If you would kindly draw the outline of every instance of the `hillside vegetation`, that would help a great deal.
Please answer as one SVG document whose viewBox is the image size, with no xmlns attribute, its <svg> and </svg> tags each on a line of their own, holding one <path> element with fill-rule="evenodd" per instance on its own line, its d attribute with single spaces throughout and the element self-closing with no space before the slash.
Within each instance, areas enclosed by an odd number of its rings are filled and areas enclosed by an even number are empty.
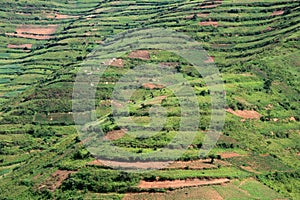
<svg viewBox="0 0 300 200">
<path fill-rule="evenodd" d="M 0 109 L 0 199 L 154 199 L 158 198 L 199 199 L 300 199 L 300 107 L 299 100 L 300 84 L 299 75 L 300 63 L 299 38 L 300 2 L 295 0 L 232 0 L 214 1 L 202 0 L 144 1 L 77 0 L 73 1 L 47 0 L 8 0 L 0 2 Z M 139 66 L 164 65 L 183 75 L 197 96 L 200 111 L 199 128 L 192 143 L 174 164 L 163 170 L 154 170 L 141 173 L 118 170 L 105 166 L 86 149 L 76 130 L 72 110 L 73 85 L 78 71 L 90 53 L 108 39 L 129 29 L 165 28 L 185 34 L 199 42 L 210 56 L 206 62 L 215 64 L 220 72 L 226 92 L 226 117 L 221 136 L 209 155 L 199 158 L 199 151 L 210 125 L 211 115 L 211 93 L 202 76 L 183 57 L 158 49 L 142 49 L 136 52 L 127 52 L 114 60 L 103 73 L 103 79 L 96 85 L 95 114 L 100 123 L 88 127 L 90 132 L 103 135 L 115 145 L 141 156 L 128 159 L 108 151 L 103 153 L 104 159 L 117 159 L 125 162 L 138 161 L 147 161 L 146 153 L 159 151 L 168 144 L 180 129 L 181 110 L 179 101 L 172 91 L 159 85 L 149 84 L 137 89 L 129 99 L 130 116 L 121 116 L 117 122 L 112 118 L 111 99 L 115 85 L 129 70 Z M 164 181 L 194 180 L 230 180 L 222 185 L 207 185 L 196 188 L 158 188 L 146 189 L 141 186 L 142 181 L 157 183 Z M 148 110 L 155 105 L 161 105 L 166 111 L 167 119 L 162 129 L 156 134 L 149 137 L 142 136 L 149 134 L 144 130 L 140 131 L 135 124 L 148 125 L 151 121 Z M 182 149 L 183 144 L 179 141 L 168 146 L 172 150 Z M 154 161 L 167 161 L 171 158 L 166 154 Z M 137 137 L 125 133 L 127 129 L 136 133 Z M 131 90 L 126 81 L 124 90 Z M 136 124 L 128 123 L 131 118 Z M 149 70 L 154 75 L 158 72 Z"/>
</svg>

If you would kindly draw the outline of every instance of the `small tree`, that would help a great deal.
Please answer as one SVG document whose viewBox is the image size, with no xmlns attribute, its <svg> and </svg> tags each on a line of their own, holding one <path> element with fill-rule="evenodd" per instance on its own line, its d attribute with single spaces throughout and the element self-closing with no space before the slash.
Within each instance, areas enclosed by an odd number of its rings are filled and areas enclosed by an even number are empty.
<svg viewBox="0 0 300 200">
<path fill-rule="evenodd" d="M 264 85 L 263 88 L 267 91 L 265 92 L 269 93 L 271 88 L 272 82 L 270 79 L 268 79 L 264 81 Z"/>
</svg>

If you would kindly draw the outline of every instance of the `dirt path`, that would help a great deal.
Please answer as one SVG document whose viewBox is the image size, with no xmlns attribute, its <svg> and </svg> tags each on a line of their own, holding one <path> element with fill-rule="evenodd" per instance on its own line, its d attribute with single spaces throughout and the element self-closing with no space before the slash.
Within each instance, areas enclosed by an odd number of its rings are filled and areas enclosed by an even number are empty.
<svg viewBox="0 0 300 200">
<path fill-rule="evenodd" d="M 164 181 L 155 181 L 151 182 L 147 181 L 141 181 L 138 187 L 143 189 L 162 188 L 178 188 L 187 187 L 200 186 L 213 185 L 217 185 L 226 183 L 230 182 L 230 180 L 226 178 L 222 178 L 220 179 L 206 179 L 200 180 L 202 179 L 192 179 L 182 180 Z"/>
</svg>

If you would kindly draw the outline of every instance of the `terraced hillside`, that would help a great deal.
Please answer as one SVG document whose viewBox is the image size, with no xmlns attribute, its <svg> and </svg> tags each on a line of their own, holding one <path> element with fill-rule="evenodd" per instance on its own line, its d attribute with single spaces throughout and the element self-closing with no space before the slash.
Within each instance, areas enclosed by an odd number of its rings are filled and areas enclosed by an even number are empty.
<svg viewBox="0 0 300 200">
<path fill-rule="evenodd" d="M 300 182 L 299 77 L 299 38 L 300 2 L 296 1 L 253 0 L 249 1 L 237 0 L 210 1 L 198 0 L 150 1 L 141 0 L 137 1 L 56 0 L 48 1 L 21 0 L 16 1 L 9 0 L 0 2 L 1 21 L 0 26 L 0 113 L 0 199 L 199 199 L 300 199 Z M 208 155 L 199 158 L 199 150 L 203 145 L 203 140 L 210 127 L 211 113 L 211 91 L 202 76 L 183 58 L 170 52 L 154 48 L 129 51 L 106 63 L 108 67 L 102 74 L 104 78 L 96 85 L 95 114 L 99 123 L 88 126 L 90 133 L 97 134 L 124 150 L 139 155 L 130 159 L 107 151 L 97 160 L 85 147 L 85 141 L 81 141 L 74 124 L 72 102 L 74 81 L 79 70 L 95 49 L 104 44 L 106 40 L 126 31 L 134 29 L 144 30 L 150 28 L 164 28 L 184 34 L 197 41 L 210 55 L 204 62 L 207 66 L 214 63 L 220 71 L 226 92 L 226 120 L 218 142 Z M 179 101 L 172 91 L 153 81 L 138 87 L 128 103 L 130 110 L 130 117 L 135 124 L 130 124 L 129 117 L 120 116 L 116 121 L 112 116 L 112 107 L 122 108 L 112 98 L 116 83 L 131 69 L 141 66 L 147 67 L 147 75 L 156 77 L 157 71 L 151 69 L 156 64 L 183 75 L 197 96 L 200 112 L 199 127 L 193 141 L 176 161 L 163 170 L 154 170 L 141 173 L 118 170 L 104 164 L 111 159 L 117 159 L 130 169 L 133 164 L 141 168 L 153 167 L 153 163 L 145 164 L 147 153 L 158 152 L 170 143 L 180 129 L 181 110 Z M 137 128 L 136 123 L 146 128 L 151 122 L 151 108 L 158 106 L 166 111 L 167 118 L 161 129 L 154 136 Z M 181 150 L 185 146 L 179 141 L 167 147 L 173 150 Z M 151 162 L 167 161 L 172 158 L 165 155 Z M 130 90 L 128 81 L 123 81 L 123 90 Z M 156 128 L 160 122 L 155 120 L 151 127 Z M 190 134 L 187 130 L 184 135 Z"/>
</svg>

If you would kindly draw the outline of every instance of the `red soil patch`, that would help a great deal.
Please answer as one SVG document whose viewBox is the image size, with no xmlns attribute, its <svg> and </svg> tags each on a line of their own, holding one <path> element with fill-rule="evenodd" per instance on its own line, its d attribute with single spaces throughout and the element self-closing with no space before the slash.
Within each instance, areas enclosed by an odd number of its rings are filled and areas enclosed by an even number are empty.
<svg viewBox="0 0 300 200">
<path fill-rule="evenodd" d="M 278 11 L 274 11 L 271 15 L 272 16 L 276 16 L 284 14 L 284 11 L 282 10 Z"/>
<path fill-rule="evenodd" d="M 114 58 L 105 63 L 106 65 L 110 66 L 119 67 L 123 67 L 124 65 L 124 61 L 121 59 Z"/>
<path fill-rule="evenodd" d="M 194 16 L 194 14 L 190 15 L 189 15 L 184 18 L 186 19 L 192 19 Z"/>
<path fill-rule="evenodd" d="M 255 173 L 258 174 L 261 172 L 258 172 L 251 167 L 249 166 L 240 166 L 241 168 L 249 172 Z"/>
<path fill-rule="evenodd" d="M 114 161 L 98 159 L 97 162 L 93 161 L 95 165 L 96 164 L 99 163 L 99 165 L 104 165 L 119 168 L 136 169 L 160 169 L 164 168 L 170 164 L 171 162 L 172 161 L 160 162 L 126 162 Z"/>
<path fill-rule="evenodd" d="M 32 48 L 32 44 L 25 44 L 17 45 L 9 44 L 8 43 L 7 48 L 18 49 L 25 49 L 23 48 L 31 49 Z"/>
<path fill-rule="evenodd" d="M 198 12 L 197 17 L 204 18 L 208 16 L 210 14 L 208 13 L 199 13 Z"/>
<path fill-rule="evenodd" d="M 126 131 L 122 129 L 121 130 L 117 130 L 109 131 L 104 137 L 105 139 L 110 140 L 116 140 L 123 137 L 126 133 Z"/>
<path fill-rule="evenodd" d="M 100 160 L 96 159 L 97 160 L 92 161 L 86 164 L 89 165 L 101 166 L 105 166 L 104 165 Z"/>
<path fill-rule="evenodd" d="M 236 157 L 243 156 L 239 154 L 234 152 L 223 152 L 225 153 L 221 153 L 220 155 L 222 159 L 224 159 Z"/>
<path fill-rule="evenodd" d="M 160 89 L 164 88 L 164 86 L 159 84 L 149 83 L 144 83 L 142 86 L 147 89 Z"/>
<path fill-rule="evenodd" d="M 266 29 L 261 32 L 268 32 L 274 29 L 271 27 L 267 27 Z"/>
<path fill-rule="evenodd" d="M 161 103 L 163 99 L 167 98 L 167 96 L 158 96 L 160 97 L 155 97 L 155 98 L 148 102 L 146 103 L 151 104 L 160 104 Z"/>
<path fill-rule="evenodd" d="M 165 168 L 172 169 L 187 169 L 185 168 L 198 170 L 202 169 L 205 169 L 218 168 L 214 165 L 209 163 L 210 161 L 210 159 L 206 159 L 208 160 L 202 160 L 184 161 L 176 161 L 172 163 L 167 167 Z"/>
<path fill-rule="evenodd" d="M 205 63 L 213 63 L 214 61 L 214 57 L 210 56 L 207 58 L 208 59 L 203 62 Z"/>
<path fill-rule="evenodd" d="M 57 170 L 57 171 L 52 174 L 51 174 L 50 178 L 48 178 L 45 185 L 43 185 L 39 186 L 39 189 L 46 188 L 52 191 L 53 191 L 61 186 L 62 182 L 66 179 L 67 179 L 70 174 L 76 173 L 76 171 L 59 170 Z"/>
<path fill-rule="evenodd" d="M 215 8 L 219 6 L 221 4 L 210 4 L 212 5 L 208 5 L 200 6 L 200 8 Z"/>
<path fill-rule="evenodd" d="M 204 180 L 198 179 L 192 179 L 182 180 L 164 181 L 155 181 L 151 182 L 145 181 L 142 180 L 139 185 L 138 187 L 143 189 L 162 188 L 176 188 L 189 187 L 200 186 L 213 185 L 217 185 L 226 183 L 230 182 L 230 180 L 226 178 L 221 178 L 223 179 L 202 179 Z"/>
<path fill-rule="evenodd" d="M 199 22 L 199 25 L 204 26 L 211 26 L 218 27 L 218 22 L 216 21 L 207 21 L 203 22 Z"/>
<path fill-rule="evenodd" d="M 150 56 L 149 51 L 145 50 L 136 50 L 138 51 L 131 52 L 128 57 L 131 58 L 135 58 L 145 60 L 149 60 L 150 58 Z"/>
<path fill-rule="evenodd" d="M 43 40 L 44 39 L 48 39 L 52 38 L 51 34 L 55 33 L 58 27 L 57 25 L 48 25 L 47 27 L 43 26 L 33 25 L 22 25 L 16 28 L 16 33 L 6 33 L 6 35 L 21 37 L 28 38 Z"/>
<path fill-rule="evenodd" d="M 235 111 L 231 109 L 226 109 L 226 111 L 239 117 L 241 117 L 245 119 L 260 119 L 261 115 L 257 112 L 253 110 L 237 110 Z"/>
<path fill-rule="evenodd" d="M 167 191 L 163 193 L 157 193 L 146 192 L 140 193 L 127 193 L 122 200 L 172 200 L 186 200 L 184 199 L 191 200 L 189 199 L 196 200 L 204 200 L 202 199 L 209 200 L 223 200 L 223 198 L 215 189 L 208 187 L 203 186 L 205 187 L 200 187 L 184 188 L 171 191 Z"/>
</svg>

